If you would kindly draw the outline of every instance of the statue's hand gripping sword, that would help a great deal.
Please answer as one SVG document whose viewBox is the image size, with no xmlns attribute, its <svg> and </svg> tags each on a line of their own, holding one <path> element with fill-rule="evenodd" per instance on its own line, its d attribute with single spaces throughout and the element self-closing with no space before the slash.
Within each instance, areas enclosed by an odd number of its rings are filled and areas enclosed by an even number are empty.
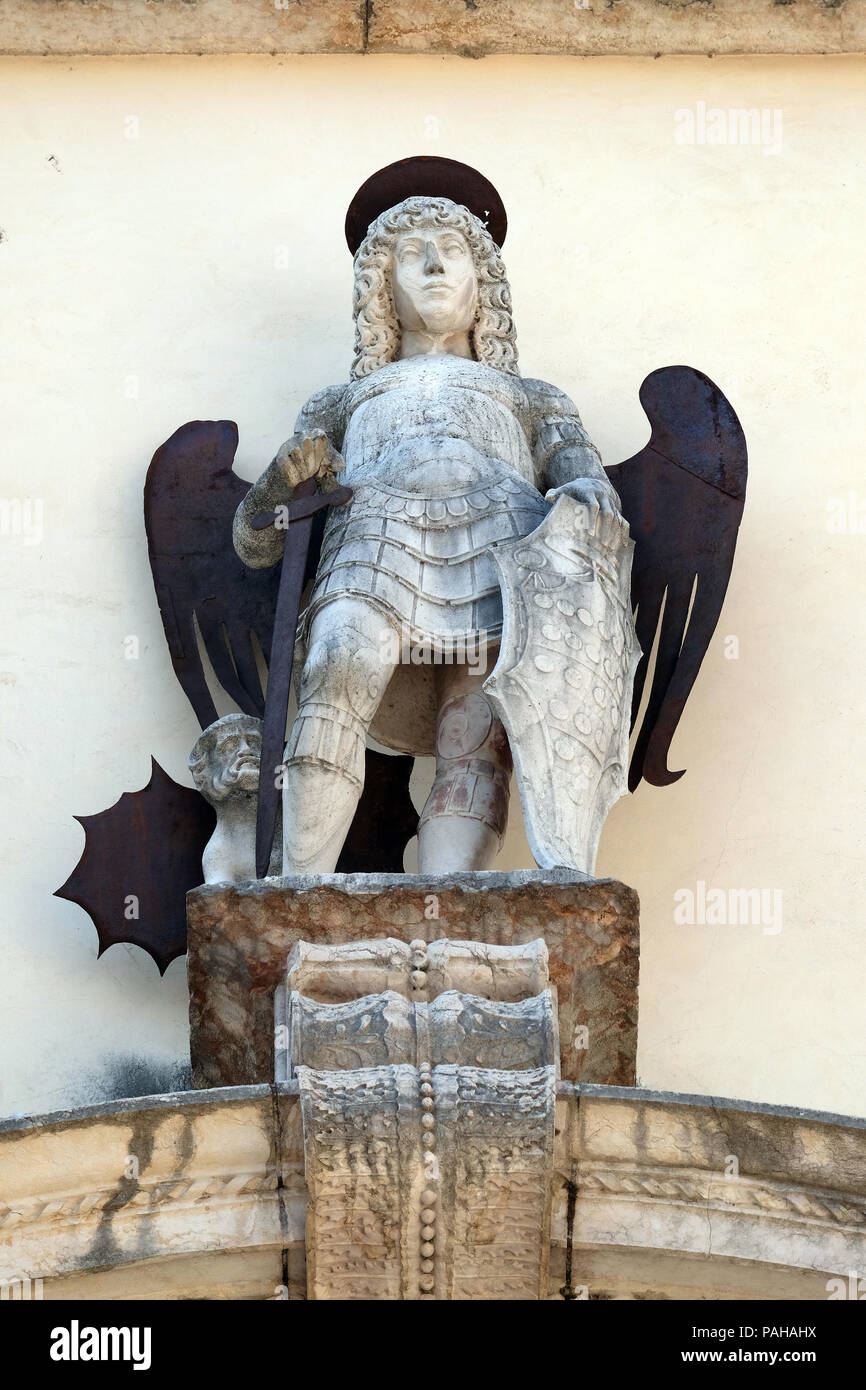
<svg viewBox="0 0 866 1390">
<path fill-rule="evenodd" d="M 256 874 L 260 879 L 267 875 L 273 844 L 279 795 L 277 776 L 283 765 L 288 707 L 294 656 L 295 638 L 314 515 L 324 507 L 344 505 L 353 496 L 352 489 L 339 485 L 328 491 L 319 491 L 314 477 L 294 487 L 291 504 L 273 511 L 261 511 L 252 519 L 252 528 L 258 531 L 277 524 L 288 529 L 279 584 L 271 646 L 271 655 L 264 712 L 256 832 Z"/>
</svg>

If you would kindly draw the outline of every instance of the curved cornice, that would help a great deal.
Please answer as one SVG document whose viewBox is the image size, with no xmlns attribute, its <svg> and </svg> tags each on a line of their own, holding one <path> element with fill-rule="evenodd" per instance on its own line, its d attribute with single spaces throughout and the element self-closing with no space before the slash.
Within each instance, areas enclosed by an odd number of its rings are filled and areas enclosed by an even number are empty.
<svg viewBox="0 0 866 1390">
<path fill-rule="evenodd" d="M 716 1098 L 560 1083 L 550 1296 L 600 1298 L 761 1297 L 827 1298 L 828 1281 L 866 1268 L 866 1120 Z M 41 1279 L 45 1298 L 207 1297 L 304 1298 L 303 1250 L 306 1194 L 297 1086 L 289 1083 L 146 1097 L 3 1123 L 0 1135 L 0 1280 Z"/>
</svg>

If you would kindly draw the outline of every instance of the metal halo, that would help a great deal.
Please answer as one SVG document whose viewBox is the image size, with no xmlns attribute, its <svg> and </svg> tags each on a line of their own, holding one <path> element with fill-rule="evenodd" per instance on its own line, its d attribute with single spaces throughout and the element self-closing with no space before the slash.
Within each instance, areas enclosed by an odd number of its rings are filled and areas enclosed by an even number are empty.
<svg viewBox="0 0 866 1390">
<path fill-rule="evenodd" d="M 498 247 L 502 247 L 507 229 L 507 217 L 501 197 L 490 181 L 472 167 L 458 161 L 436 156 L 413 156 L 395 162 L 374 173 L 358 189 L 348 208 L 345 224 L 345 234 L 350 251 L 355 254 L 366 235 L 370 224 L 383 212 L 411 196 L 444 196 L 468 208 L 485 226 Z"/>
</svg>

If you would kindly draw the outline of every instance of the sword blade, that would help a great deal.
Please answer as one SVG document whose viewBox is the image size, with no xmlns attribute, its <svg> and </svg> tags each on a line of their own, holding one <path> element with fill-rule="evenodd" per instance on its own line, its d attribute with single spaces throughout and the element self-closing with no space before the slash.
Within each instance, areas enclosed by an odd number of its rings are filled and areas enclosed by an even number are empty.
<svg viewBox="0 0 866 1390">
<path fill-rule="evenodd" d="M 267 874 L 272 851 L 280 789 L 275 778 L 283 763 L 288 709 L 300 599 L 312 526 L 312 514 L 292 524 L 287 532 L 279 586 L 271 645 L 271 656 L 264 713 L 256 830 L 256 874 L 259 879 Z M 311 478 L 295 489 L 294 496 L 298 500 L 316 493 L 316 480 Z"/>
</svg>

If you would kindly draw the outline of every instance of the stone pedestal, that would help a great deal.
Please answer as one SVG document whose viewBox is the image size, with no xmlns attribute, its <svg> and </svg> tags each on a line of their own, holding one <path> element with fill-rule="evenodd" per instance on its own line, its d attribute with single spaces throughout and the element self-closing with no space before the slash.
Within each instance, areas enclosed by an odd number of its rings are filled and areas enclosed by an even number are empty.
<svg viewBox="0 0 866 1390">
<path fill-rule="evenodd" d="M 544 939 L 548 948 L 550 981 L 557 991 L 563 1080 L 619 1085 L 635 1085 L 638 971 L 638 900 L 635 891 L 614 880 L 590 880 L 570 870 L 534 870 L 509 873 L 485 872 L 446 875 L 362 874 L 269 879 L 242 884 L 202 886 L 188 895 L 191 1054 L 195 1084 L 202 1087 L 271 1082 L 274 1076 L 274 993 L 285 974 L 287 958 L 298 941 L 335 945 L 353 941 L 395 938 L 399 941 L 453 939 L 510 946 Z"/>
</svg>

